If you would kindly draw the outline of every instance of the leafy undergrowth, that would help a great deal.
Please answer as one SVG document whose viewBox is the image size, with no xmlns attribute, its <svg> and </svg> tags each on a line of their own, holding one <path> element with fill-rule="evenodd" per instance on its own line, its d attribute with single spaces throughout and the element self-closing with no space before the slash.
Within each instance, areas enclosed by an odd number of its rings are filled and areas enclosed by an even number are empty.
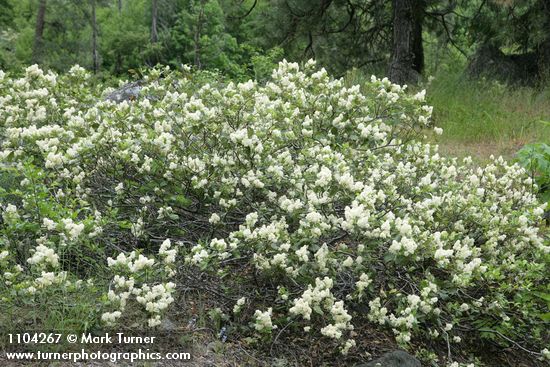
<svg viewBox="0 0 550 367">
<path fill-rule="evenodd" d="M 21 79 L 0 73 L 2 220 L 0 228 L 1 307 L 15 317 L 2 318 L 2 332 L 30 329 L 101 333 L 107 330 L 182 333 L 184 341 L 203 335 L 222 340 L 221 349 L 231 347 L 292 365 L 349 365 L 391 348 L 406 348 L 431 365 L 493 364 L 486 351 L 495 351 L 536 365 L 550 356 L 547 345 L 548 242 L 542 228 L 544 207 L 537 199 L 535 182 L 522 167 L 499 158 L 482 167 L 470 159 L 447 158 L 421 139 L 430 132 L 443 133 L 431 120 L 432 108 L 425 103 L 425 92 L 411 93 L 385 79 L 373 78 L 359 86 L 346 87 L 343 80 L 332 78 L 309 61 L 301 70 L 297 64 L 282 62 L 265 84 L 220 82 L 200 73 L 154 69 L 145 77 L 140 99 L 118 103 L 104 100 L 101 86 L 92 84 L 89 74 L 77 66 L 61 77 L 31 65 Z"/>
</svg>

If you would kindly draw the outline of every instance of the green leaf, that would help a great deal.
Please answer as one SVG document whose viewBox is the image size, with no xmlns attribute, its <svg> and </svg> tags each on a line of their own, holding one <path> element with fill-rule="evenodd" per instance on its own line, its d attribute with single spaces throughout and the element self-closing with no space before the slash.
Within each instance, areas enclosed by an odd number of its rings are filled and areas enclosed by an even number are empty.
<svg viewBox="0 0 550 367">
<path fill-rule="evenodd" d="M 541 292 L 534 292 L 534 296 L 535 295 L 540 298 L 548 302 L 550 302 L 550 294 Z"/>
<path fill-rule="evenodd" d="M 182 207 L 188 207 L 193 202 L 183 195 L 175 195 L 171 197 L 171 201 Z"/>
<path fill-rule="evenodd" d="M 132 225 L 133 224 L 129 221 L 119 221 L 118 224 L 119 222 L 119 227 L 125 229 L 131 229 Z"/>
</svg>

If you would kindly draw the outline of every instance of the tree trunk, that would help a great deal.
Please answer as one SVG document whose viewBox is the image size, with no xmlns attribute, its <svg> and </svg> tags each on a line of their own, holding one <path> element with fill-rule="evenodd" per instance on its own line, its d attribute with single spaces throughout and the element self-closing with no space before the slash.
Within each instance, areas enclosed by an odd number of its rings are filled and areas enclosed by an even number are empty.
<svg viewBox="0 0 550 367">
<path fill-rule="evenodd" d="M 99 70 L 99 61 L 97 45 L 97 36 L 98 34 L 96 16 L 96 0 L 91 0 L 92 10 L 91 18 L 92 24 L 92 52 L 93 70 L 96 74 Z"/>
<path fill-rule="evenodd" d="M 204 5 L 207 0 L 200 0 L 200 7 L 196 27 L 194 37 L 194 49 L 195 53 L 194 62 L 195 66 L 199 69 L 202 67 L 201 62 L 200 54 L 201 52 L 201 48 L 200 41 L 202 30 L 204 14 Z"/>
<path fill-rule="evenodd" d="M 424 67 L 424 57 L 422 41 L 422 25 L 425 6 L 424 0 L 393 0 L 393 45 L 392 56 L 388 73 L 391 81 L 398 84 L 416 83 Z"/>
<path fill-rule="evenodd" d="M 151 36 L 151 42 L 155 44 L 158 40 L 157 22 L 158 14 L 158 7 L 157 0 L 152 0 L 152 15 Z"/>
<path fill-rule="evenodd" d="M 545 34 L 546 36 L 538 46 L 537 48 L 538 60 L 537 64 L 539 76 L 539 80 L 546 80 L 550 75 L 550 35 L 547 31 Z M 545 29 L 550 29 L 550 0 L 540 0 L 540 6 L 542 11 L 545 15 Z"/>
<path fill-rule="evenodd" d="M 46 0 L 40 0 L 39 5 L 36 22 L 34 41 L 32 56 L 32 62 L 37 63 L 41 61 L 41 59 L 43 48 L 43 35 L 45 23 L 46 4 Z"/>
<path fill-rule="evenodd" d="M 117 74 L 117 75 L 121 73 L 122 65 L 122 59 L 119 48 L 116 51 L 115 70 L 115 74 Z M 119 20 L 121 20 L 122 10 L 122 0 L 118 0 L 118 12 Z"/>
</svg>

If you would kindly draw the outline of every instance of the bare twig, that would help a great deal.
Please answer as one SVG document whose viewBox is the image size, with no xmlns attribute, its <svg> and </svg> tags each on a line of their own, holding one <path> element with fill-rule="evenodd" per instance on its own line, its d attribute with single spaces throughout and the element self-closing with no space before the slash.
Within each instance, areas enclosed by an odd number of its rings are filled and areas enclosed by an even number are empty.
<svg viewBox="0 0 550 367">
<path fill-rule="evenodd" d="M 273 350 L 274 346 L 276 343 L 278 339 L 285 329 L 292 324 L 293 320 L 290 320 L 278 333 L 277 335 L 273 341 L 270 348 L 270 354 L 273 358 Z"/>
</svg>

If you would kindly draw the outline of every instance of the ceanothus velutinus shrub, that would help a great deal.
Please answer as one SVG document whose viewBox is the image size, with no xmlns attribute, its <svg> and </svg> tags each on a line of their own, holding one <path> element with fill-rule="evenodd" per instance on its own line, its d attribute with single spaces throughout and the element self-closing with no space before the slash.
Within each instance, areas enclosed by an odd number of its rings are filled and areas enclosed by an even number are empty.
<svg viewBox="0 0 550 367">
<path fill-rule="evenodd" d="M 236 286 L 223 288 L 234 301 L 234 322 L 249 323 L 256 332 L 267 336 L 276 328 L 321 335 L 347 353 L 355 344 L 353 333 L 355 319 L 393 330 L 397 341 L 403 345 L 425 337 L 459 344 L 462 337 L 500 334 L 535 347 L 547 337 L 538 318 L 544 304 L 519 300 L 544 282 L 548 249 L 538 231 L 544 209 L 532 192 L 533 182 L 518 165 L 510 165 L 499 157 L 485 167 L 438 155 L 437 148 L 422 142 L 422 130 L 430 127 L 431 108 L 425 104 L 424 93 L 405 93 L 405 88 L 374 77 L 363 86 L 348 87 L 309 61 L 301 71 L 297 64 L 282 62 L 265 85 L 254 83 L 209 83 L 189 72 L 151 70 L 139 99 L 118 104 L 103 99 L 85 71 L 77 67 L 61 77 L 31 66 L 21 79 L 0 75 L 1 162 L 20 181 L 4 196 L 1 247 L 1 269 L 12 274 L 4 289 L 17 288 L 16 297 L 26 297 L 44 270 L 68 283 L 95 274 L 93 269 L 71 271 L 71 262 L 92 258 L 97 261 L 90 265 L 113 277 L 101 319 L 109 325 L 123 319 L 130 300 L 148 316 L 150 326 L 156 326 L 172 302 L 179 278 L 175 270 L 208 272 Z M 250 291 L 259 285 L 262 292 Z"/>
</svg>

